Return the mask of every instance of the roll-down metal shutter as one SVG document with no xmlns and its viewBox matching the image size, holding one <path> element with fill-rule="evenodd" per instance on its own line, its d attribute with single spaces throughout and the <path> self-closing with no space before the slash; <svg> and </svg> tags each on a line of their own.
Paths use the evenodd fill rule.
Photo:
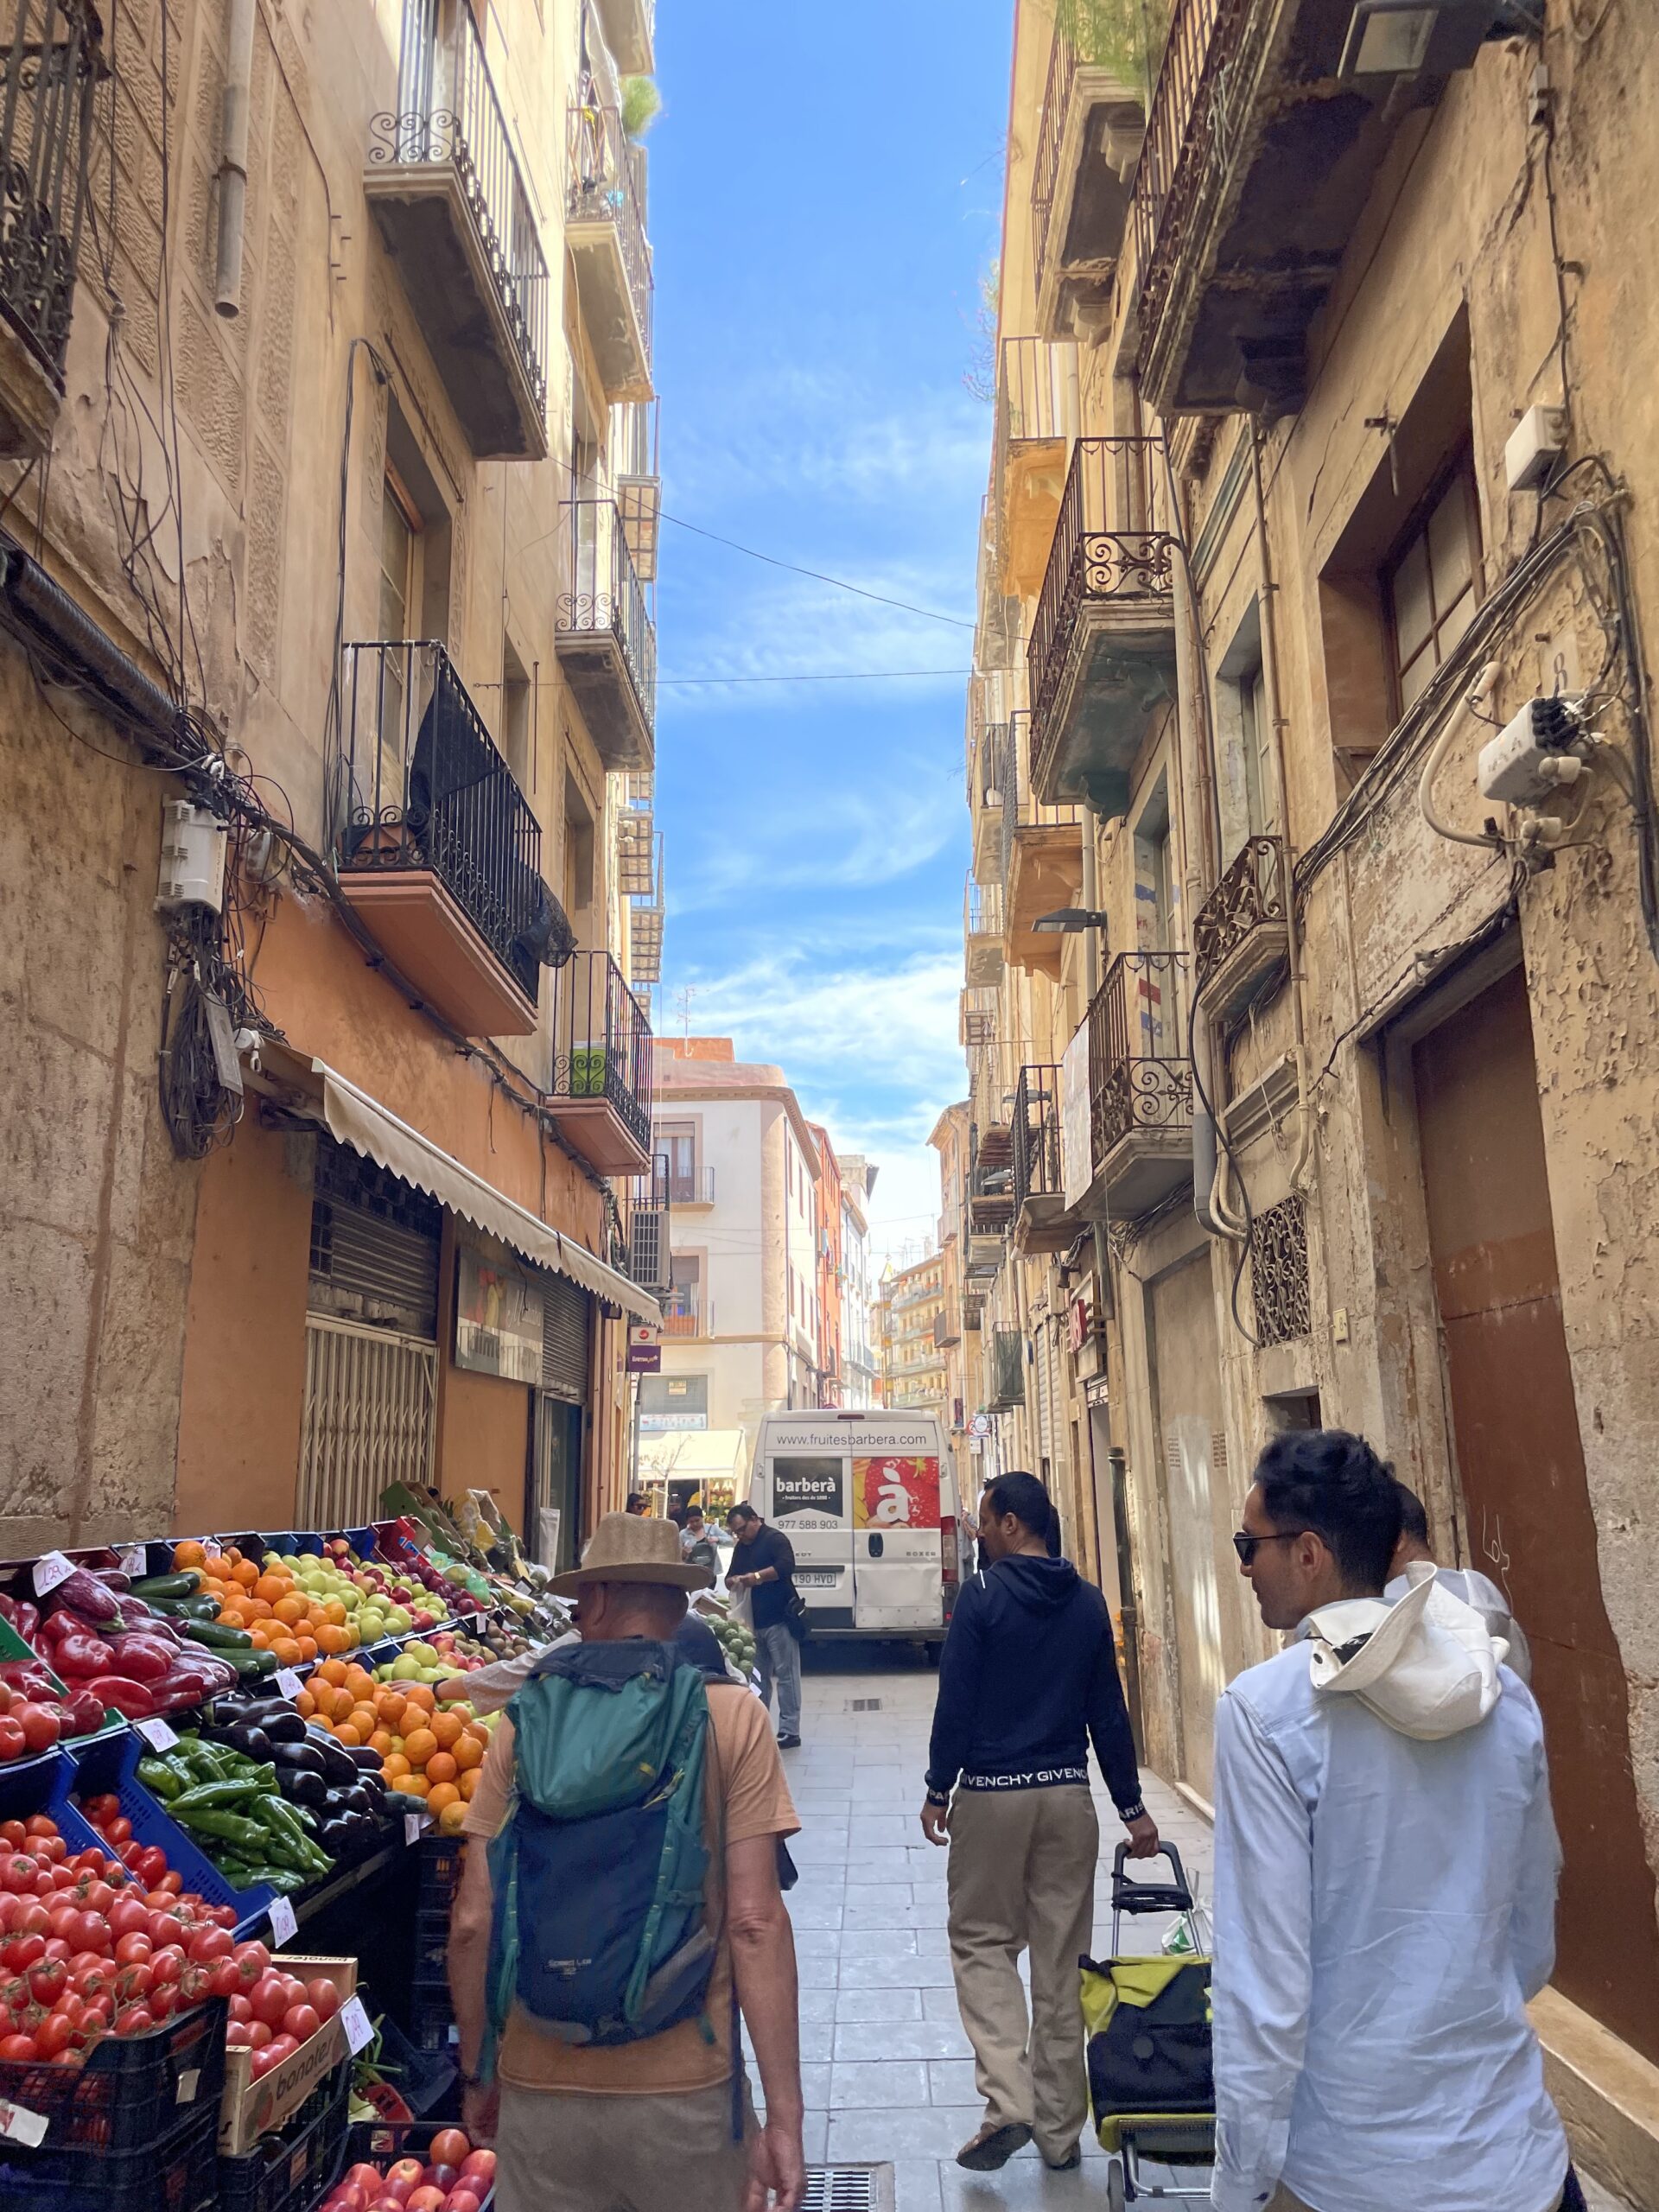
<svg viewBox="0 0 1659 2212">
<path fill-rule="evenodd" d="M 585 1404 L 588 1395 L 589 1350 L 593 1302 L 588 1294 L 563 1276 L 544 1272 L 541 1278 L 543 1297 L 543 1389 L 572 1403 Z"/>
<path fill-rule="evenodd" d="M 308 1306 L 315 1312 L 396 1328 L 407 1335 L 435 1341 L 442 1209 L 425 1195 L 352 1151 L 325 1141 L 319 1141 L 312 1217 Z"/>
</svg>

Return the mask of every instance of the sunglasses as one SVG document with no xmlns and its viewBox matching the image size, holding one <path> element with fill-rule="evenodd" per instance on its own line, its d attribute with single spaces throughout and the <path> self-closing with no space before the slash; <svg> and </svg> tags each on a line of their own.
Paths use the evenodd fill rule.
<svg viewBox="0 0 1659 2212">
<path fill-rule="evenodd" d="M 1231 1541 L 1242 1565 L 1247 1567 L 1252 1564 L 1258 1547 L 1265 1542 L 1295 1541 L 1309 1531 L 1284 1532 L 1263 1535 L 1254 1535 L 1243 1531 L 1236 1531 L 1232 1535 Z"/>
</svg>

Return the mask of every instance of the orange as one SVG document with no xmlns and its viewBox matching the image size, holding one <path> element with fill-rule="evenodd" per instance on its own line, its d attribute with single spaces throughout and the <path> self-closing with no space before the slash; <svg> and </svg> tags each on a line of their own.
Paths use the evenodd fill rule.
<svg viewBox="0 0 1659 2212">
<path fill-rule="evenodd" d="M 260 1580 L 259 1569 L 251 1562 L 238 1558 L 231 1567 L 232 1578 L 251 1591 Z"/>
<path fill-rule="evenodd" d="M 302 1656 L 298 1642 L 289 1636 L 277 1636 L 270 1640 L 270 1647 L 283 1667 L 291 1667 L 300 1662 Z"/>
<path fill-rule="evenodd" d="M 207 1557 L 203 1562 L 204 1571 L 211 1580 L 222 1582 L 230 1580 L 232 1573 L 231 1561 L 222 1554 L 213 1554 Z"/>
<path fill-rule="evenodd" d="M 174 1548 L 173 1563 L 175 1569 L 200 1568 L 204 1566 L 206 1560 L 205 1548 L 200 1542 L 193 1540 L 188 1540 L 176 1544 Z"/>
<path fill-rule="evenodd" d="M 302 1718 L 309 1719 L 316 1712 L 315 1701 L 309 1689 L 302 1688 L 294 1701 L 297 1711 Z"/>
<path fill-rule="evenodd" d="M 410 1770 L 409 1759 L 401 1752 L 394 1751 L 383 1757 L 383 1772 L 391 1778 L 395 1779 L 409 1775 Z"/>
<path fill-rule="evenodd" d="M 346 1636 L 343 1627 L 325 1623 L 316 1629 L 315 1640 L 319 1651 L 327 1655 L 334 1655 L 346 1648 Z"/>
<path fill-rule="evenodd" d="M 347 1610 L 340 1599 L 330 1599 L 324 1604 L 323 1610 L 327 1621 L 333 1625 L 344 1626 L 347 1620 Z"/>
<path fill-rule="evenodd" d="M 248 1594 L 244 1600 L 245 1612 L 254 1619 L 270 1620 L 273 1617 L 273 1608 L 270 1601 L 255 1594 Z"/>
<path fill-rule="evenodd" d="M 255 1622 L 248 1629 L 253 1648 L 257 1649 L 267 1649 L 270 1648 L 270 1639 L 264 1624 Z"/>
<path fill-rule="evenodd" d="M 437 1749 L 425 1761 L 424 1769 L 429 1781 L 435 1784 L 449 1784 L 453 1783 L 459 1770 L 457 1762 L 449 1752 Z"/>
<path fill-rule="evenodd" d="M 375 1697 L 376 1708 L 381 1718 L 391 1724 L 395 1724 L 400 1719 L 405 1702 L 400 1688 L 383 1686 L 378 1688 Z"/>
<path fill-rule="evenodd" d="M 317 1672 L 321 1680 L 331 1686 L 339 1686 L 344 1683 L 347 1669 L 344 1662 L 331 1658 L 320 1666 Z"/>
<path fill-rule="evenodd" d="M 318 1646 L 314 1637 L 308 1634 L 301 1634 L 296 1638 L 300 1649 L 302 1662 L 308 1664 L 315 1661 L 317 1656 Z"/>
<path fill-rule="evenodd" d="M 480 1780 L 480 1770 L 475 1767 L 462 1772 L 459 1777 L 457 1786 L 463 1802 L 471 1802 Z"/>
<path fill-rule="evenodd" d="M 286 1624 L 296 1626 L 306 1620 L 308 1611 L 306 1600 L 290 1592 L 278 1595 L 275 1600 L 273 1609 L 276 1618 Z M 261 1594 L 270 1594 L 263 1590 Z"/>
<path fill-rule="evenodd" d="M 360 1745 L 364 1739 L 359 1730 L 349 1721 L 336 1724 L 334 1732 L 337 1741 L 350 1747 Z"/>
<path fill-rule="evenodd" d="M 293 1593 L 294 1586 L 291 1576 L 266 1573 L 257 1576 L 253 1586 L 255 1595 L 272 1604 L 289 1598 Z"/>
<path fill-rule="evenodd" d="M 424 1771 L 428 1759 L 437 1751 L 436 1740 L 429 1729 L 416 1728 L 413 1732 L 405 1734 L 405 1752 L 415 1770 Z"/>
<path fill-rule="evenodd" d="M 449 1805 L 462 1802 L 460 1791 L 452 1783 L 445 1781 L 429 1788 L 427 1801 L 429 1810 L 435 1814 Z"/>
<path fill-rule="evenodd" d="M 454 1744 L 452 1754 L 463 1781 L 467 1774 L 477 1770 L 481 1764 L 484 1754 L 483 1747 L 472 1737 L 464 1734 Z"/>
<path fill-rule="evenodd" d="M 380 1753 L 383 1758 L 392 1751 L 394 1740 L 390 1732 L 384 1728 L 377 1728 L 368 1738 L 369 1747 Z"/>
<path fill-rule="evenodd" d="M 401 1792 L 423 1797 L 428 1796 L 429 1785 L 423 1774 L 411 1771 L 401 1776 L 397 1786 Z"/>
<path fill-rule="evenodd" d="M 399 1714 L 395 1725 L 405 1734 L 424 1728 L 428 1724 L 429 1714 L 412 1700 L 405 1699 L 400 1707 Z"/>
<path fill-rule="evenodd" d="M 358 1730 L 362 1741 L 366 1742 L 371 1735 L 376 1732 L 378 1719 L 372 1709 L 365 1706 L 359 1705 L 353 1707 L 348 1717 L 350 1723 Z"/>
<path fill-rule="evenodd" d="M 461 1831 L 466 1815 L 466 1804 L 462 1800 L 445 1806 L 438 1819 L 439 1833 L 445 1835 L 459 1834 Z"/>
<path fill-rule="evenodd" d="M 440 1711 L 433 1715 L 429 1724 L 441 1748 L 446 1751 L 452 1748 L 461 1734 L 465 1725 L 461 1714 L 448 1711 Z"/>
<path fill-rule="evenodd" d="M 343 1679 L 345 1685 L 358 1695 L 372 1694 L 376 1687 L 372 1675 L 358 1662 L 351 1662 L 346 1666 Z"/>
<path fill-rule="evenodd" d="M 406 1698 L 408 1702 L 418 1706 L 426 1713 L 429 1714 L 435 1711 L 436 1702 L 435 1694 L 431 1687 L 424 1683 L 414 1683 L 406 1687 Z"/>
</svg>

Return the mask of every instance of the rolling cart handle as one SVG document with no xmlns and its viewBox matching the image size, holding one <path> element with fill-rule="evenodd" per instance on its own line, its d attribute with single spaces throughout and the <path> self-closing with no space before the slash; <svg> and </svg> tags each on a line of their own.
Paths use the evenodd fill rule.
<svg viewBox="0 0 1659 2212">
<path fill-rule="evenodd" d="M 1121 1918 L 1126 1914 L 1131 1916 L 1170 1913 L 1192 1915 L 1195 1903 L 1177 1850 L 1172 1844 L 1162 1844 L 1156 1856 L 1166 1857 L 1176 1877 L 1173 1884 L 1142 1882 L 1127 1879 L 1124 1870 L 1128 1851 L 1128 1844 L 1119 1843 L 1114 1854 L 1112 1887 L 1112 1953 L 1119 1954 Z M 1197 1929 L 1190 1929 L 1196 1948 Z"/>
</svg>

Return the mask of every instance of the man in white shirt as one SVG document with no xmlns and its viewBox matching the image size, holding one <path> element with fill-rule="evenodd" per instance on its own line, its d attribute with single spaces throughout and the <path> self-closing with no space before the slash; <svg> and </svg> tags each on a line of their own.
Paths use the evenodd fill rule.
<svg viewBox="0 0 1659 2212">
<path fill-rule="evenodd" d="M 1217 1712 L 1214 2018 L 1217 2143 L 1212 2204 L 1230 2212 L 1580 2212 L 1583 2202 L 1524 2006 L 1551 1974 L 1558 1853 L 1537 1706 L 1515 1675 L 1499 1664 L 1481 1618 L 1419 1565 L 1397 1605 L 1383 1599 L 1402 1514 L 1392 1474 L 1362 1439 L 1339 1432 L 1294 1432 L 1274 1438 L 1261 1456 L 1235 1544 L 1267 1625 L 1298 1639 L 1230 1684 Z"/>
<path fill-rule="evenodd" d="M 1435 1567 L 1435 1580 L 1480 1614 L 1494 1641 L 1503 1640 L 1507 1648 L 1504 1662 L 1529 1688 L 1532 1674 L 1529 1641 L 1511 1613 L 1506 1595 L 1484 1574 L 1472 1568 Z M 1383 1595 L 1391 1603 L 1404 1596 L 1409 1586 L 1407 1571 L 1414 1561 L 1435 1565 L 1425 1508 L 1414 1491 L 1395 1479 L 1402 1509 L 1402 1528 Z"/>
</svg>

